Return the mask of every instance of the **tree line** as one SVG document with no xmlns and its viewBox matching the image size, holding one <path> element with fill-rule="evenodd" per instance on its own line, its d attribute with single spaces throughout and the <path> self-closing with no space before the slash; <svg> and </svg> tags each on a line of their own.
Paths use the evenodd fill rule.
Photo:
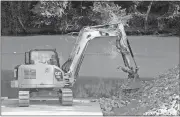
<svg viewBox="0 0 180 117">
<path fill-rule="evenodd" d="M 179 34 L 180 24 L 180 1 L 103 1 L 99 2 L 95 1 L 1 1 L 1 35 L 21 35 L 44 34 L 65 34 L 71 32 L 78 32 L 83 26 L 104 24 L 115 23 L 121 21 L 128 25 L 126 29 L 127 33 L 131 35 L 148 34 L 152 34 L 171 33 L 176 35 Z"/>
</svg>

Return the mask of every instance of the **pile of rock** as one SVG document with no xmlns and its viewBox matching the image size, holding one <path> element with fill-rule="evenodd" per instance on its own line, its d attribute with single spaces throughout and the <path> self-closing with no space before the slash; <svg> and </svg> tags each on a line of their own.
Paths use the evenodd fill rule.
<svg viewBox="0 0 180 117">
<path fill-rule="evenodd" d="M 154 108 L 151 110 L 150 110 L 143 115 L 160 115 L 173 116 L 171 115 L 175 116 L 180 115 L 180 99 L 179 95 L 174 95 L 172 99 L 171 99 L 169 104 L 162 104 L 160 108 Z"/>
<path fill-rule="evenodd" d="M 166 72 L 158 76 L 155 80 L 143 82 L 143 90 L 139 92 L 133 93 L 132 93 L 129 95 L 121 95 L 118 97 L 113 96 L 112 98 L 100 98 L 98 101 L 100 104 L 102 111 L 104 115 L 116 115 L 116 113 L 114 113 L 113 108 L 119 108 L 124 107 L 129 104 L 131 99 L 137 97 L 138 100 L 140 100 L 138 106 L 137 104 L 137 109 L 148 108 L 145 112 L 141 113 L 144 115 L 176 115 L 176 116 L 180 114 L 180 100 L 179 93 L 180 95 L 179 86 L 180 86 L 179 83 L 180 80 L 179 75 L 179 70 L 180 66 L 179 65 L 174 68 L 170 69 Z M 126 98 L 126 99 L 124 98 L 125 96 Z M 138 112 L 138 111 L 139 110 L 135 111 Z"/>
<path fill-rule="evenodd" d="M 179 86 L 179 80 L 180 82 L 179 75 L 179 65 L 174 68 L 168 70 L 166 73 L 162 74 L 155 79 L 154 81 L 147 83 L 145 83 L 144 88 L 143 96 L 141 104 L 149 106 L 150 110 L 143 115 L 168 115 L 166 116 L 173 115 L 179 115 L 180 111 L 180 100 L 179 93 L 180 95 Z"/>
<path fill-rule="evenodd" d="M 113 108 L 120 108 L 128 104 L 130 102 L 126 101 L 125 101 L 114 96 L 111 98 L 100 98 L 98 101 L 100 105 L 102 111 L 104 115 L 114 115 Z"/>
</svg>

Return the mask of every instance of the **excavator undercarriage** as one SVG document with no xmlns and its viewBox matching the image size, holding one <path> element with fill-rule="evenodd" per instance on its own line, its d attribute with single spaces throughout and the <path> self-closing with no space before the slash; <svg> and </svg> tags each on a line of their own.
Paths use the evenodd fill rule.
<svg viewBox="0 0 180 117">
<path fill-rule="evenodd" d="M 30 100 L 34 98 L 40 99 L 40 101 L 44 101 L 51 97 L 52 98 L 53 97 L 57 98 L 59 99 L 59 103 L 64 106 L 72 106 L 73 104 L 73 93 L 71 89 L 69 88 L 62 88 L 57 91 L 49 91 L 49 93 L 56 93 L 55 95 L 51 95 L 50 97 L 47 97 L 47 93 L 46 96 L 42 96 L 38 94 L 37 93 L 37 92 L 31 92 L 27 90 L 20 90 L 18 94 L 19 102 L 19 107 L 28 107 L 30 104 Z M 37 96 L 34 97 L 30 95 L 33 93 L 33 95 L 35 94 L 39 96 L 35 97 Z"/>
</svg>

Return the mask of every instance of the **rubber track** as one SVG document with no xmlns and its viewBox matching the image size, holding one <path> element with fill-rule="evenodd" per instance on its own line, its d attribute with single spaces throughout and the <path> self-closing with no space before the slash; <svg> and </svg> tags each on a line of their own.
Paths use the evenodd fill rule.
<svg viewBox="0 0 180 117">
<path fill-rule="evenodd" d="M 29 92 L 30 91 L 19 91 L 19 107 L 29 107 L 30 100 L 29 97 L 30 99 Z"/>
<path fill-rule="evenodd" d="M 72 106 L 73 102 L 73 93 L 71 89 L 65 88 L 63 88 L 61 89 L 62 93 L 62 105 L 65 106 Z"/>
</svg>

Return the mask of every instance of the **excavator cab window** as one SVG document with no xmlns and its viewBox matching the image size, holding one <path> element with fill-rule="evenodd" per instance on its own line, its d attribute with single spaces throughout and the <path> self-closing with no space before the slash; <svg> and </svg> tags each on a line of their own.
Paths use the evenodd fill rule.
<svg viewBox="0 0 180 117">
<path fill-rule="evenodd" d="M 53 65 L 59 66 L 59 60 L 58 56 L 56 52 L 51 50 L 35 50 L 30 52 L 30 58 L 29 56 L 30 60 L 31 65 L 32 64 L 36 64 L 40 63 L 44 64 Z"/>
</svg>

